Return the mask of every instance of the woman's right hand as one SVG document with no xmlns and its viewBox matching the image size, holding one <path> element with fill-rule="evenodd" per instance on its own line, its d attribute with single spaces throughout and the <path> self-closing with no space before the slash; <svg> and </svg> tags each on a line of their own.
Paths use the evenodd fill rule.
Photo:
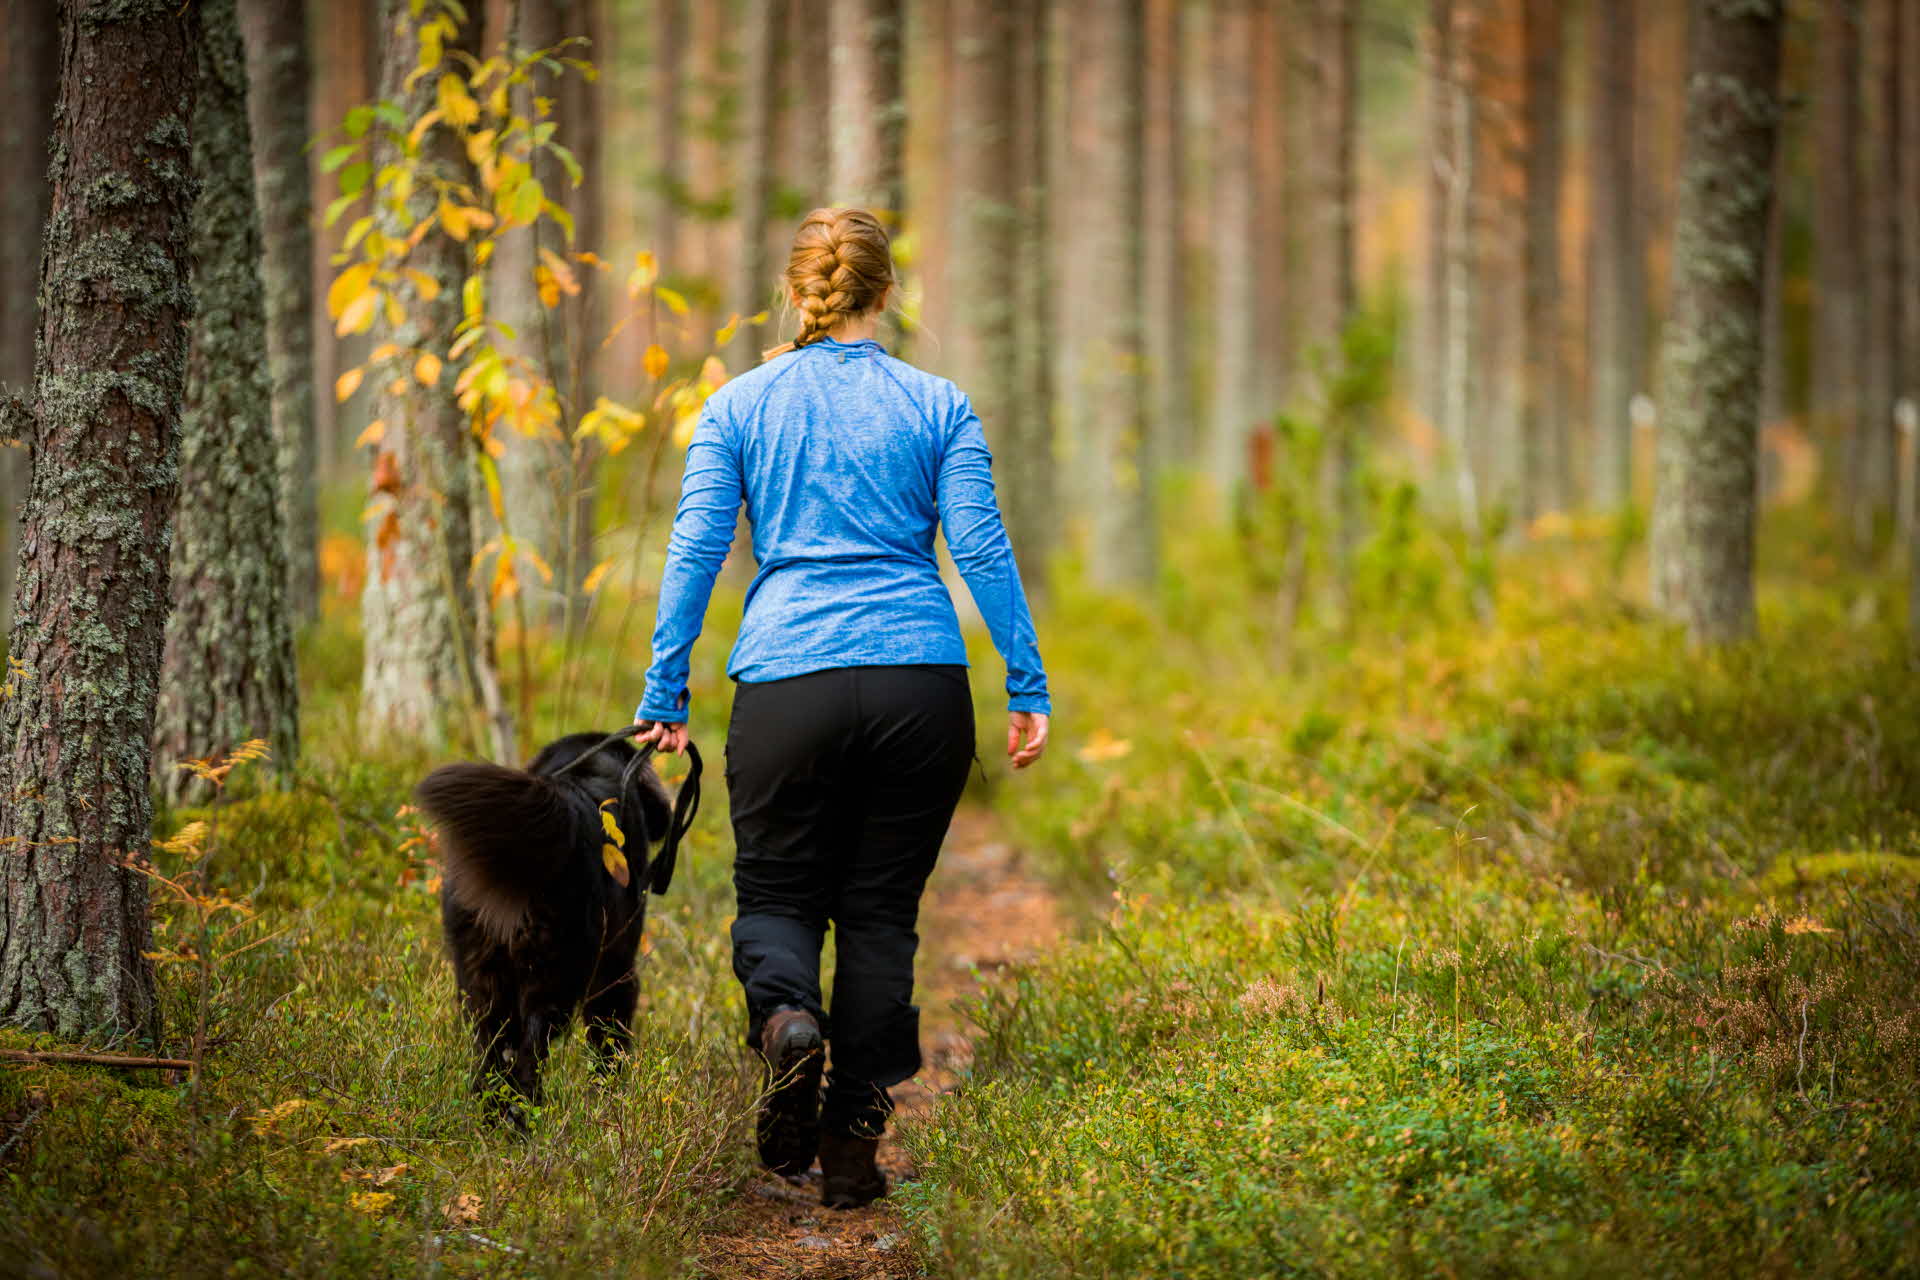
<svg viewBox="0 0 1920 1280">
<path fill-rule="evenodd" d="M 1010 712 L 1007 745 L 1007 754 L 1015 770 L 1023 769 L 1039 759 L 1047 745 L 1049 729 L 1049 716 L 1044 713 L 1022 712 Z"/>
</svg>

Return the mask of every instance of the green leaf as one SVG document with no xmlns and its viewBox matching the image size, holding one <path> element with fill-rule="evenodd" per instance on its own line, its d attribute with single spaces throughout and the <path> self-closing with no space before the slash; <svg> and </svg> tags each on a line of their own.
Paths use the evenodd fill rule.
<svg viewBox="0 0 1920 1280">
<path fill-rule="evenodd" d="M 374 108 L 364 104 L 352 108 L 345 117 L 344 128 L 348 136 L 355 139 L 362 138 L 375 118 Z"/>
<path fill-rule="evenodd" d="M 572 152 L 560 143 L 550 144 L 549 151 L 561 164 L 566 171 L 573 186 L 579 186 L 583 179 L 583 172 L 580 164 Z"/>
<path fill-rule="evenodd" d="M 372 173 L 372 166 L 364 160 L 350 165 L 341 171 L 340 184 L 343 196 L 356 197 L 365 190 L 368 180 Z"/>
<path fill-rule="evenodd" d="M 321 166 L 323 172 L 331 173 L 359 150 L 357 143 L 346 143 L 334 147 L 328 150 L 323 157 Z"/>
</svg>

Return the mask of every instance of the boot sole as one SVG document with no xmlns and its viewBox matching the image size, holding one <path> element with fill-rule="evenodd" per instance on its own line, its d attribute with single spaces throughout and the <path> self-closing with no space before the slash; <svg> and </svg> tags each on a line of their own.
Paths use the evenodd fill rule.
<svg viewBox="0 0 1920 1280">
<path fill-rule="evenodd" d="M 773 1047 L 771 1091 L 761 1104 L 757 1128 L 758 1150 L 764 1167 L 782 1176 L 796 1177 L 808 1171 L 817 1155 L 819 1138 L 818 1123 L 819 1088 L 824 1062 L 824 1041 L 816 1027 L 800 1023 L 784 1033 Z"/>
</svg>

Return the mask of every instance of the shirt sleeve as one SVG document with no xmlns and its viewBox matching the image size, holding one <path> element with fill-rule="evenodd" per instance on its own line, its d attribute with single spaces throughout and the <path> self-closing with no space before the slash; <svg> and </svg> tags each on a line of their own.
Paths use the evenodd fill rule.
<svg viewBox="0 0 1920 1280">
<path fill-rule="evenodd" d="M 686 721 L 691 650 L 700 633 L 716 576 L 732 544 L 744 490 L 741 467 L 730 438 L 710 406 L 703 409 L 688 448 L 681 492 L 671 533 L 652 640 L 652 659 L 636 719 L 677 723 Z"/>
<path fill-rule="evenodd" d="M 1037 646 L 1037 636 L 1013 552 L 996 499 L 990 455 L 979 418 L 964 395 L 959 400 L 938 473 L 937 493 L 940 517 L 950 552 L 1007 667 L 1006 687 L 1011 711 L 1051 713 L 1047 682 Z"/>
</svg>

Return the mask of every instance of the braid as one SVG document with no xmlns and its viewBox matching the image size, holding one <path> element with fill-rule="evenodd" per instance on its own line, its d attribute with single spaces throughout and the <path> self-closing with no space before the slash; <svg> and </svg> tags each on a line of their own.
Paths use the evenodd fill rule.
<svg viewBox="0 0 1920 1280">
<path fill-rule="evenodd" d="M 822 340 L 835 328 L 878 307 L 893 279 L 890 247 L 885 230 L 871 213 L 860 209 L 824 208 L 808 213 L 797 232 L 785 276 L 798 312 L 799 329 L 793 341 L 765 353 L 768 359 Z"/>
</svg>

